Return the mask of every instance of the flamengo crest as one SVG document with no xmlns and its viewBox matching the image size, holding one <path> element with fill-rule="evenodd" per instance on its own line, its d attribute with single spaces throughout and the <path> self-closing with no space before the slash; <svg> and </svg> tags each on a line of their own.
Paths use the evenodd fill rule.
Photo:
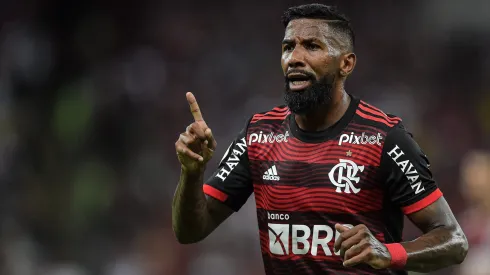
<svg viewBox="0 0 490 275">
<path fill-rule="evenodd" d="M 365 166 L 359 166 L 354 162 L 350 160 L 340 159 L 338 160 L 341 162 L 334 166 L 329 173 L 329 178 L 332 184 L 336 186 L 336 193 L 351 193 L 351 191 L 356 194 L 362 189 L 354 187 L 354 183 L 359 183 L 360 179 L 357 175 L 358 172 L 363 172 Z"/>
</svg>

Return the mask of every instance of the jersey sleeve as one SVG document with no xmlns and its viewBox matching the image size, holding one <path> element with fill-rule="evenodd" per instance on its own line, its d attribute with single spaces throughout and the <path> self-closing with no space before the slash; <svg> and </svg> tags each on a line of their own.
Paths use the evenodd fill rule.
<svg viewBox="0 0 490 275">
<path fill-rule="evenodd" d="M 388 194 L 391 200 L 395 205 L 399 206 L 406 215 L 419 211 L 428 206 L 440 198 L 443 194 L 439 189 L 432 175 L 429 160 L 412 136 L 403 126 L 395 126 L 387 135 L 383 146 L 380 168 L 383 174 Z"/>
<path fill-rule="evenodd" d="M 247 143 L 246 140 L 249 120 L 246 125 L 229 146 L 221 160 L 218 167 L 211 177 L 207 180 L 203 186 L 203 190 L 205 194 L 221 201 L 235 211 L 238 211 L 245 203 L 253 191 L 253 187 L 249 164 Z"/>
</svg>

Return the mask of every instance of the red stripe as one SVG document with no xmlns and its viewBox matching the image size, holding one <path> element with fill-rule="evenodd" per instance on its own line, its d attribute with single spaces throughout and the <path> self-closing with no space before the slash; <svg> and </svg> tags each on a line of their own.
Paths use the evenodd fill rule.
<svg viewBox="0 0 490 275">
<path fill-rule="evenodd" d="M 376 190 L 362 190 L 356 194 L 341 194 L 336 192 L 336 188 L 314 188 L 283 186 L 275 186 L 254 184 L 254 190 L 257 208 L 279 211 L 311 211 L 333 213 L 356 213 L 380 210 L 382 207 L 382 193 Z"/>
<path fill-rule="evenodd" d="M 348 127 L 349 127 L 347 131 L 346 129 L 346 132 L 353 131 L 350 129 L 354 128 L 356 131 L 361 132 L 366 131 L 366 132 L 370 130 L 371 131 L 376 135 L 376 133 L 380 133 L 383 136 L 387 135 L 386 134 L 386 132 L 376 127 L 368 125 L 360 124 L 352 122 Z"/>
<path fill-rule="evenodd" d="M 386 125 L 391 128 L 392 126 L 393 128 L 394 124 L 392 124 L 387 121 L 380 118 L 377 118 L 373 116 L 368 115 L 363 113 L 358 109 L 356 112 L 356 114 L 366 119 L 382 123 Z"/>
<path fill-rule="evenodd" d="M 443 193 L 439 190 L 441 189 L 436 189 L 430 194 L 424 198 L 413 204 L 408 206 L 403 207 L 402 210 L 406 215 L 419 211 L 430 205 L 436 201 L 441 197 L 443 196 Z"/>
<path fill-rule="evenodd" d="M 282 107 L 276 107 L 271 110 L 272 111 L 284 112 L 289 111 L 288 107 L 286 106 Z"/>
<path fill-rule="evenodd" d="M 345 155 L 348 150 L 328 150 L 327 154 L 314 154 L 313 152 L 298 156 L 298 153 L 294 152 L 281 150 L 276 150 L 265 149 L 261 150 L 254 150 L 249 153 L 249 159 L 252 160 L 280 161 L 298 161 L 312 163 L 316 163 L 312 160 L 325 159 L 337 162 L 341 159 L 349 159 L 355 161 L 359 165 L 376 166 L 380 166 L 380 157 L 376 157 L 371 153 L 367 151 L 357 151 L 352 150 L 352 156 L 349 157 Z"/>
<path fill-rule="evenodd" d="M 336 149 L 342 149 L 346 148 L 348 149 L 365 150 L 369 150 L 376 154 L 381 154 L 382 150 L 381 146 L 373 144 L 356 144 L 344 143 L 340 146 L 338 145 L 339 141 L 337 140 L 330 140 L 325 142 L 313 144 L 306 144 L 299 141 L 295 139 L 291 139 L 286 143 L 280 143 L 279 145 L 288 147 L 288 149 L 301 152 L 325 152 L 329 150 Z M 258 146 L 268 145 L 266 144 L 258 144 Z"/>
<path fill-rule="evenodd" d="M 249 158 L 253 159 L 270 160 L 271 154 L 274 153 L 274 160 L 289 160 L 306 161 L 310 163 L 312 158 L 328 158 L 331 154 L 336 152 L 346 158 L 346 151 L 351 150 L 354 157 L 367 158 L 371 158 L 376 163 L 381 154 L 381 147 L 376 145 L 346 144 L 341 147 L 339 147 L 336 140 L 315 144 L 305 144 L 293 139 L 289 139 L 288 142 L 269 144 L 254 144 L 249 147 Z"/>
<path fill-rule="evenodd" d="M 378 189 L 372 190 L 362 190 L 356 194 L 351 194 L 337 193 L 335 188 L 319 187 L 313 188 L 290 186 L 277 186 L 254 184 L 254 189 L 257 195 L 266 198 L 270 198 L 280 204 L 291 203 L 295 203 L 298 201 L 309 201 L 317 198 L 321 200 L 328 199 L 333 199 L 337 201 L 337 203 L 359 203 L 360 200 L 367 200 L 375 204 L 378 203 L 382 203 L 380 199 L 383 193 Z"/>
<path fill-rule="evenodd" d="M 391 117 L 389 116 L 384 112 L 380 109 L 364 101 L 361 101 L 362 108 L 363 107 L 367 108 L 374 112 L 379 114 L 390 119 L 397 120 L 401 121 L 402 119 L 396 116 Z"/>
<path fill-rule="evenodd" d="M 260 120 L 283 120 L 287 117 L 286 116 L 282 117 L 273 117 L 267 116 L 269 117 L 263 117 L 255 118 L 255 115 L 254 117 L 251 121 L 251 123 L 254 123 Z"/>
<path fill-rule="evenodd" d="M 313 155 L 315 153 L 309 153 L 300 154 L 288 152 L 287 154 L 281 151 L 277 150 L 264 150 L 258 151 L 254 150 L 248 153 L 250 161 L 260 161 L 264 160 L 269 161 L 292 161 L 308 163 L 315 164 L 330 164 L 335 165 L 339 163 L 339 159 L 350 159 L 355 161 L 357 165 L 372 166 L 379 166 L 380 162 L 379 160 L 372 157 L 368 157 L 365 153 L 361 152 L 356 154 L 354 151 L 352 157 L 347 157 L 346 154 L 347 151 L 341 152 L 329 151 L 330 154 Z"/>
<path fill-rule="evenodd" d="M 281 176 L 281 184 L 290 186 L 295 185 L 302 187 L 311 187 L 311 188 L 315 187 L 320 186 L 326 182 L 330 182 L 327 176 L 327 172 L 321 170 L 321 175 L 311 175 L 312 173 L 307 174 L 300 177 L 296 177 L 295 175 L 291 175 L 289 174 L 285 176 Z M 380 188 L 379 181 L 375 181 L 375 179 L 366 177 L 362 178 L 363 182 L 361 190 L 370 190 Z M 304 180 L 299 184 L 297 184 L 297 178 L 301 178 Z M 264 182 L 263 185 L 269 185 L 269 182 Z"/>
<path fill-rule="evenodd" d="M 276 158 L 269 154 L 265 155 L 258 155 L 253 155 L 249 154 L 250 160 L 257 160 L 280 161 L 293 161 L 307 163 L 312 164 L 335 165 L 339 163 L 339 157 L 333 159 L 332 156 L 327 155 L 321 156 L 302 156 L 304 155 L 298 156 L 293 156 L 285 157 L 281 156 L 280 158 Z M 356 163 L 359 165 L 376 166 L 376 163 L 372 162 L 362 162 Z"/>
<path fill-rule="evenodd" d="M 204 193 L 222 202 L 224 202 L 227 200 L 228 196 L 228 195 L 221 191 L 208 184 L 204 184 L 203 187 L 203 189 Z"/>
<path fill-rule="evenodd" d="M 303 197 L 309 197 L 309 199 L 303 198 L 292 199 L 284 198 L 278 198 L 273 195 L 267 193 L 263 194 L 259 194 L 260 191 L 256 190 L 257 207 L 261 209 L 271 209 L 275 211 L 287 211 L 291 212 L 296 211 L 312 211 L 312 209 L 322 209 L 316 212 L 323 212 L 327 213 L 336 212 L 356 213 L 358 210 L 352 211 L 354 207 L 359 208 L 363 205 L 352 205 L 353 207 L 349 208 L 346 207 L 346 202 L 341 203 L 335 198 L 322 196 L 313 198 L 314 194 L 303 194 Z"/>
<path fill-rule="evenodd" d="M 285 119 L 290 113 L 289 109 L 286 107 L 281 107 L 283 108 L 277 107 L 263 114 L 255 114 L 252 119 L 251 122 L 257 122 L 258 120 L 267 119 L 274 120 Z"/>
<path fill-rule="evenodd" d="M 256 120 L 254 121 L 265 119 L 284 119 L 287 117 L 283 115 L 284 116 L 254 116 L 252 120 L 252 121 Z"/>
<path fill-rule="evenodd" d="M 284 116 L 288 113 L 287 112 L 279 113 L 271 111 L 268 112 L 263 114 L 255 114 L 254 116 L 258 117 L 271 116 Z"/>
<path fill-rule="evenodd" d="M 392 123 L 396 123 L 400 121 L 401 121 L 401 119 L 397 117 L 390 117 L 380 110 L 368 104 L 364 104 L 367 106 L 365 106 L 361 104 L 360 103 L 359 108 L 371 114 L 380 116 L 384 118 L 388 121 Z"/>
</svg>

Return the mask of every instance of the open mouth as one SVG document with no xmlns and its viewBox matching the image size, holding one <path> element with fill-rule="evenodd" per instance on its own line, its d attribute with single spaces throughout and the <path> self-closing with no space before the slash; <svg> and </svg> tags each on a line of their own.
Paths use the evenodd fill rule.
<svg viewBox="0 0 490 275">
<path fill-rule="evenodd" d="M 308 87 L 311 83 L 311 78 L 308 76 L 304 74 L 298 73 L 292 73 L 287 76 L 289 88 L 293 91 L 302 90 Z"/>
</svg>

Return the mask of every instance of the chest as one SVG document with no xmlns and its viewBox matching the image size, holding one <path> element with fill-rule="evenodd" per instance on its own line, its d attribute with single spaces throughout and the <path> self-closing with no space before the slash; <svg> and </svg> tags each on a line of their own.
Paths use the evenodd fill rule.
<svg viewBox="0 0 490 275">
<path fill-rule="evenodd" d="M 291 137 L 287 131 L 279 135 L 272 133 L 262 133 L 262 137 L 249 136 L 249 161 L 256 199 L 258 204 L 263 203 L 262 207 L 277 210 L 290 210 L 331 212 L 340 213 L 349 212 L 353 213 L 379 209 L 382 203 L 383 186 L 380 180 L 379 170 L 382 148 L 383 136 L 369 133 L 343 133 L 336 137 L 322 143 L 306 143 Z"/>
</svg>

